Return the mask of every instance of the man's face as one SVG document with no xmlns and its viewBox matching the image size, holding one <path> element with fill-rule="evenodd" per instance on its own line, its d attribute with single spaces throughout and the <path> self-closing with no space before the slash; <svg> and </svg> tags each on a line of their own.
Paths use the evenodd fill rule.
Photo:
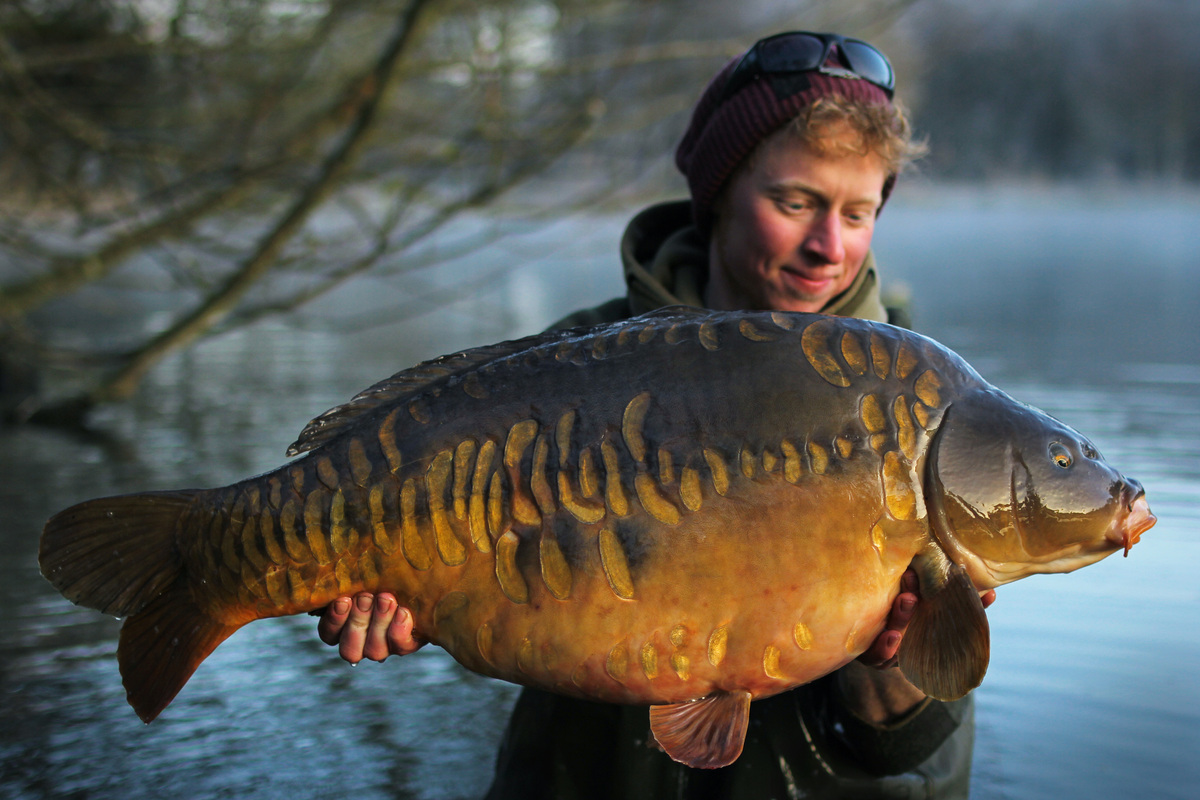
<svg viewBox="0 0 1200 800">
<path fill-rule="evenodd" d="M 833 146 L 824 154 L 782 131 L 767 138 L 750 165 L 738 169 L 717 206 L 717 217 L 710 245 L 710 275 L 706 299 L 710 308 L 816 312 L 855 281 L 868 252 L 887 174 L 885 163 L 877 156 L 846 153 Z M 833 134 L 854 136 L 848 128 Z"/>
</svg>

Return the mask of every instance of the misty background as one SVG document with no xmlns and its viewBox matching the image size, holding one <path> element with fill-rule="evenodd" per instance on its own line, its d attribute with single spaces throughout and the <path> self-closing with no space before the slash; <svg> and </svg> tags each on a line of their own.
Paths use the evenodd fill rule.
<svg viewBox="0 0 1200 800">
<path fill-rule="evenodd" d="M 265 321 L 356 330 L 399 323 L 495 287 L 520 261 L 489 259 L 488 269 L 454 273 L 447 263 L 500 252 L 501 242 L 580 212 L 628 215 L 644 203 L 685 194 L 670 157 L 700 90 L 720 66 L 761 36 L 788 28 L 833 30 L 867 39 L 888 53 L 899 74 L 898 91 L 932 153 L 902 180 L 893 206 L 950 184 L 970 186 L 981 197 L 1007 185 L 1083 187 L 1083 192 L 1191 191 L 1200 173 L 1200 54 L 1200 4 L 1177 0 L 982 3 L 965 0 L 851 0 L 829 2 L 558 0 L 268 0 L 9 0 L 0 10 L 0 391 L 7 419 L 78 423 L 96 406 L 126 400 L 162 360 L 213 335 Z M 470 319 L 510 312 L 472 306 Z M 370 282 L 369 297 L 345 301 Z"/>
<path fill-rule="evenodd" d="M 352 669 L 319 641 L 307 615 L 251 624 L 218 648 L 154 725 L 144 726 L 126 704 L 115 657 L 119 621 L 64 600 L 38 572 L 38 533 L 51 514 L 90 497 L 148 490 L 220 486 L 276 467 L 306 421 L 399 369 L 441 354 L 538 331 L 566 313 L 624 292 L 616 246 L 625 222 L 645 204 L 686 194 L 670 158 L 695 100 L 713 73 L 760 37 L 786 29 L 832 30 L 876 43 L 896 65 L 899 96 L 932 152 L 901 180 L 878 221 L 874 243 L 886 292 L 911 299 L 915 328 L 957 350 L 993 384 L 1079 428 L 1117 468 L 1142 482 L 1159 522 L 1130 553 L 1064 576 L 1036 576 L 1002 588 L 989 612 L 993 659 L 978 698 L 971 797 L 992 800 L 1146 797 L 1191 800 L 1200 781 L 1200 625 L 1200 346 L 1200 103 L 1200 4 L 1187 0 L 847 0 L 780 3 L 776 0 L 3 0 L 0 12 L 0 606 L 0 798 L 359 798 L 442 800 L 482 795 L 517 687 L 465 672 L 440 648 Z"/>
</svg>

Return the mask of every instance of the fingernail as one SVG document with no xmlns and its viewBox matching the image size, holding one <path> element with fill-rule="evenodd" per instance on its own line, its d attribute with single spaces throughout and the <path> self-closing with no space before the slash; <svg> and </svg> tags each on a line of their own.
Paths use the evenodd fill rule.
<svg viewBox="0 0 1200 800">
<path fill-rule="evenodd" d="M 378 609 L 381 613 L 389 612 L 393 607 L 394 603 L 391 598 L 385 596 L 378 599 L 377 603 Z"/>
<path fill-rule="evenodd" d="M 370 611 L 373 605 L 373 596 L 363 594 L 356 597 L 355 600 L 357 606 L 359 610 L 365 612 Z"/>
<path fill-rule="evenodd" d="M 409 620 L 409 613 L 407 609 L 401 608 L 397 613 L 395 620 L 396 623 L 407 624 Z"/>
<path fill-rule="evenodd" d="M 915 605 L 915 599 L 904 597 L 906 598 L 901 598 L 900 606 L 900 610 L 905 613 L 911 612 Z"/>
<path fill-rule="evenodd" d="M 349 598 L 338 598 L 334 603 L 333 609 L 335 613 L 339 614 L 339 615 L 348 613 L 350 608 L 350 602 Z"/>
</svg>

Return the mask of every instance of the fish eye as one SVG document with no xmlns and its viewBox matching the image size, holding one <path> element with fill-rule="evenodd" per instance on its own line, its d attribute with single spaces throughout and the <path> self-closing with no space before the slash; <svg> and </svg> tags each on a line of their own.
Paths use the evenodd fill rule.
<svg viewBox="0 0 1200 800">
<path fill-rule="evenodd" d="M 1073 460 L 1069 450 L 1066 446 L 1058 442 L 1052 442 L 1049 447 L 1049 453 L 1050 457 L 1059 468 L 1068 469 L 1072 466 Z"/>
</svg>

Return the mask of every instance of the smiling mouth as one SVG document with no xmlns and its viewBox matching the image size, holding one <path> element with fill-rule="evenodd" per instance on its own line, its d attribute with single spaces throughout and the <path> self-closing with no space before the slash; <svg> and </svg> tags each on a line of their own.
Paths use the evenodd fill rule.
<svg viewBox="0 0 1200 800">
<path fill-rule="evenodd" d="M 791 268 L 783 268 L 783 273 L 787 276 L 791 283 L 812 289 L 822 288 L 834 282 L 837 276 L 819 271 Z"/>
</svg>

